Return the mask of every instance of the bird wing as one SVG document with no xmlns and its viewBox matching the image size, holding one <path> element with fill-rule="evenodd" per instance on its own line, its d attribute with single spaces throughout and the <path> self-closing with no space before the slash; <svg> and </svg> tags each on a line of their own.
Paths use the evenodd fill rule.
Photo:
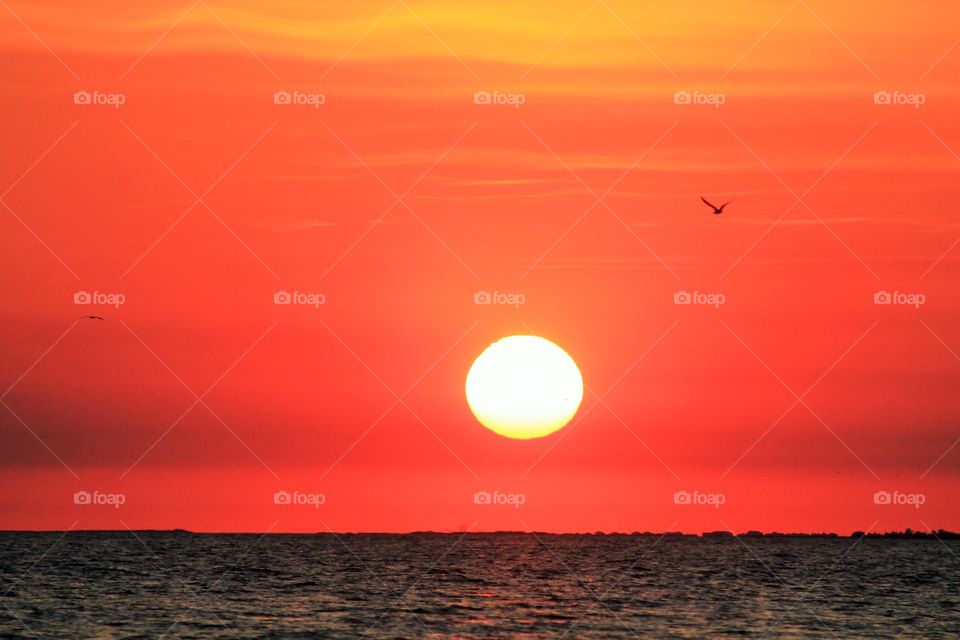
<svg viewBox="0 0 960 640">
<path fill-rule="evenodd" d="M 716 209 L 717 207 L 711 203 L 702 196 L 701 195 L 701 200 L 706 204 L 711 207 L 711 208 Z"/>
<path fill-rule="evenodd" d="M 733 200 L 729 201 L 720 206 L 719 208 L 721 211 L 729 204 L 733 202 Z"/>
</svg>

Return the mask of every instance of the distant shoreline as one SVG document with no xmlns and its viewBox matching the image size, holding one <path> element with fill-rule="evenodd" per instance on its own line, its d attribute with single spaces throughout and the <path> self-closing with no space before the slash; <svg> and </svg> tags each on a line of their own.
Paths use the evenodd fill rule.
<svg viewBox="0 0 960 640">
<path fill-rule="evenodd" d="M 738 533 L 727 531 L 714 531 L 699 533 L 688 533 L 676 531 L 664 532 L 599 532 L 559 533 L 536 531 L 447 531 L 377 532 L 262 532 L 250 531 L 196 532 L 183 529 L 92 529 L 52 530 L 0 530 L 0 534 L 38 534 L 42 533 L 59 534 L 75 533 L 84 534 L 169 534 L 199 536 L 231 535 L 282 536 L 516 536 L 534 535 L 538 536 L 621 537 L 713 539 L 754 538 L 794 539 L 799 538 L 822 539 L 860 539 L 951 540 L 960 539 L 960 533 L 942 530 L 924 532 L 911 530 L 884 532 L 870 532 L 856 531 L 849 534 L 827 533 L 792 533 L 749 531 Z"/>
</svg>

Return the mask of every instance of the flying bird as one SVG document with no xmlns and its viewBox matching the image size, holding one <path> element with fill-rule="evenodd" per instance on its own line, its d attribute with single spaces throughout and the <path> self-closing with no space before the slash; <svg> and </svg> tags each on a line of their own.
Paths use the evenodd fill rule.
<svg viewBox="0 0 960 640">
<path fill-rule="evenodd" d="M 725 203 L 719 207 L 716 206 L 701 196 L 702 201 L 713 209 L 713 214 L 718 215 L 723 213 L 725 207 L 732 202 L 732 200 Z"/>
<path fill-rule="evenodd" d="M 97 320 L 104 320 L 104 318 L 100 316 L 94 315 L 86 315 L 88 316 L 83 316 L 84 319 Z"/>
</svg>

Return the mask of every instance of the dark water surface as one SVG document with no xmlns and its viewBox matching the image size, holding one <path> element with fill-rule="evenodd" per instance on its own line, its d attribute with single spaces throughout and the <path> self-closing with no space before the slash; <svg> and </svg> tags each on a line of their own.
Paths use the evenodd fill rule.
<svg viewBox="0 0 960 640">
<path fill-rule="evenodd" d="M 788 538 L 708 539 L 642 536 L 568 536 L 538 534 L 276 535 L 72 532 L 62 533 L 0 533 L 0 638 L 463 638 L 776 637 L 871 638 L 898 637 L 955 638 L 960 636 L 960 542 L 927 540 Z"/>
</svg>

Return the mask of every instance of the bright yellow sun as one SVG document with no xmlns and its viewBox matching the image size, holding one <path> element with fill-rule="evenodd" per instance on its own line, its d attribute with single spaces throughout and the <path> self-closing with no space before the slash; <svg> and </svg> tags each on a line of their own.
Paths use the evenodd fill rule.
<svg viewBox="0 0 960 640">
<path fill-rule="evenodd" d="M 481 424 L 498 434 L 514 439 L 527 439 L 545 436 L 565 426 L 574 416 L 582 400 L 583 386 L 581 374 L 574 360 L 562 349 L 552 342 L 537 336 L 517 335 L 504 338 L 492 344 L 477 357 L 467 374 L 466 395 L 470 409 Z"/>
</svg>

